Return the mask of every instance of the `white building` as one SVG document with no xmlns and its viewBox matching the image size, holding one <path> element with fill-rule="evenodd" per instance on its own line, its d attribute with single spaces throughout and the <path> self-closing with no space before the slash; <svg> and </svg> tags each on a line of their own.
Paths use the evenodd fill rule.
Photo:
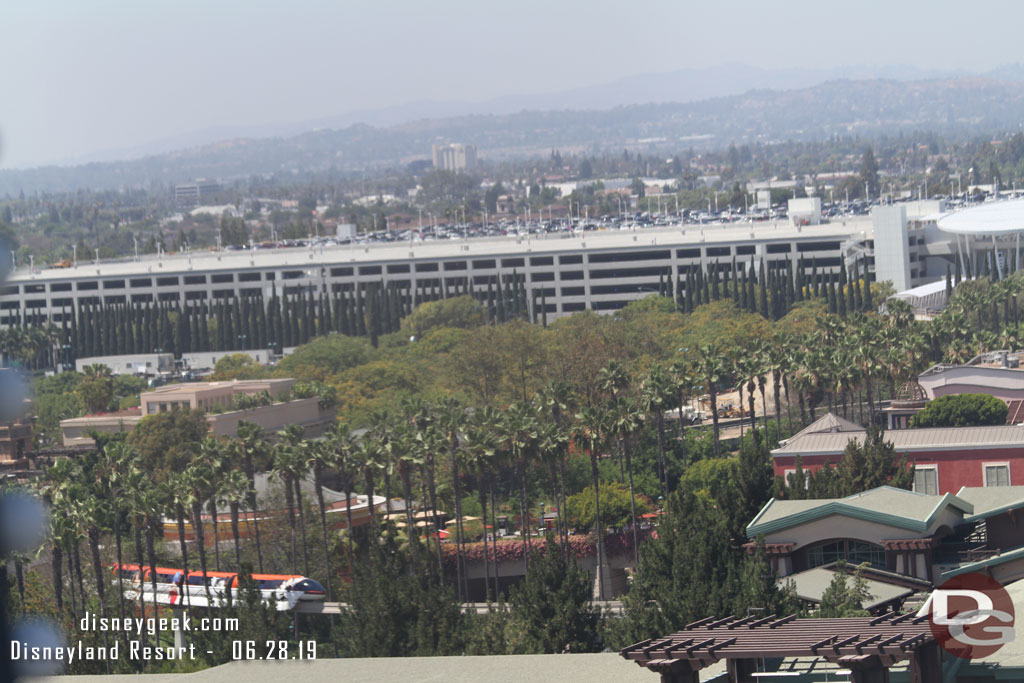
<svg viewBox="0 0 1024 683">
<path fill-rule="evenodd" d="M 134 375 L 152 375 L 172 372 L 175 368 L 173 354 L 165 353 L 155 353 L 151 354 L 123 355 L 76 358 L 76 371 L 80 373 L 88 366 L 96 364 L 106 366 L 115 375 L 127 374 Z"/>
<path fill-rule="evenodd" d="M 452 144 L 432 146 L 432 156 L 435 169 L 456 172 L 464 171 L 471 172 L 477 167 L 477 151 L 475 145 L 460 143 L 452 143 Z"/>
</svg>

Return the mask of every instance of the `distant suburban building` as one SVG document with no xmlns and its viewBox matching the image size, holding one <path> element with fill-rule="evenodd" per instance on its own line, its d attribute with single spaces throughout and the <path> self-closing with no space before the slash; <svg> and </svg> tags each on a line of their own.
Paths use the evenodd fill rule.
<svg viewBox="0 0 1024 683">
<path fill-rule="evenodd" d="M 175 185 L 174 195 L 176 203 L 187 206 L 193 206 L 199 204 L 201 200 L 221 190 L 221 186 L 217 181 L 200 179 L 193 182 L 180 184 Z"/>
<path fill-rule="evenodd" d="M 787 213 L 792 224 L 796 226 L 813 225 L 818 225 L 821 221 L 821 199 L 818 197 L 810 197 L 806 198 L 796 198 L 788 200 L 788 209 Z"/>
<path fill-rule="evenodd" d="M 432 152 L 434 169 L 456 172 L 463 171 L 470 172 L 476 169 L 477 161 L 477 151 L 475 146 L 470 144 L 455 143 L 443 145 L 432 145 Z"/>
<path fill-rule="evenodd" d="M 909 463 L 914 466 L 914 491 L 935 495 L 951 493 L 964 487 L 1024 485 L 1024 427 L 1007 425 L 1001 426 L 900 429 L 886 432 L 884 438 L 892 443 L 897 454 L 906 456 Z M 772 450 L 775 475 L 787 477 L 795 473 L 798 459 L 804 471 L 815 471 L 828 464 L 837 464 L 850 440 L 863 444 L 867 432 L 862 427 L 832 414 L 828 413 Z"/>
<path fill-rule="evenodd" d="M 258 349 L 254 350 L 217 351 L 201 352 L 194 352 L 182 353 L 181 362 L 183 368 L 189 370 L 209 370 L 215 368 L 217 362 L 225 357 L 239 354 L 247 356 L 254 362 L 258 364 L 265 364 L 273 360 L 273 352 L 268 349 Z"/>
<path fill-rule="evenodd" d="M 320 435 L 334 420 L 334 409 L 321 407 L 318 397 L 292 399 L 288 394 L 295 383 L 295 379 L 269 379 L 175 384 L 160 387 L 140 395 L 140 407 L 136 409 L 64 420 L 60 422 L 65 446 L 91 446 L 95 441 L 88 435 L 91 431 L 115 433 L 129 431 L 144 417 L 177 409 L 201 410 L 205 412 L 211 433 L 218 435 L 236 435 L 240 421 L 255 423 L 271 434 L 291 424 L 303 426 L 311 436 Z M 235 396 L 241 394 L 254 396 L 268 393 L 272 402 L 267 405 L 244 409 L 233 409 Z"/>
<path fill-rule="evenodd" d="M 173 372 L 175 368 L 174 355 L 169 353 L 153 353 L 151 354 L 142 354 L 88 357 L 76 359 L 75 368 L 77 372 L 82 373 L 87 366 L 94 365 L 102 365 L 108 368 L 113 375 L 153 375 Z"/>
</svg>

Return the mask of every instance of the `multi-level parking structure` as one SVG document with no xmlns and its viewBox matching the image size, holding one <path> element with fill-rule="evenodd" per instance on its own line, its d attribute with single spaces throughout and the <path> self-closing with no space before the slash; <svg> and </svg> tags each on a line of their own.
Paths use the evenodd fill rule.
<svg viewBox="0 0 1024 683">
<path fill-rule="evenodd" d="M 659 289 L 662 281 L 673 282 L 698 267 L 703 271 L 736 263 L 752 267 L 804 267 L 808 274 L 813 266 L 819 274 L 837 274 L 849 254 L 871 249 L 873 232 L 871 221 L 867 219 L 803 227 L 766 223 L 735 225 L 677 226 L 659 229 L 595 231 L 501 238 L 365 244 L 325 247 L 208 252 L 144 257 L 138 260 L 79 262 L 72 268 L 16 269 L 0 289 L 0 326 L 29 318 L 59 321 L 80 305 L 164 302 L 185 305 L 248 296 L 292 295 L 301 292 L 346 293 L 376 283 L 390 283 L 415 301 L 418 292 L 444 286 L 461 292 L 468 286 L 477 293 L 515 274 L 552 318 L 582 310 L 612 311 Z M 872 270 L 871 258 L 864 265 Z"/>
</svg>

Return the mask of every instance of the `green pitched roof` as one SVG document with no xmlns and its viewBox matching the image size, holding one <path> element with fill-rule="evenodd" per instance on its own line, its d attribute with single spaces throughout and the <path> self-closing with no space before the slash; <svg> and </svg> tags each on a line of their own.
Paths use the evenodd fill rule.
<svg viewBox="0 0 1024 683">
<path fill-rule="evenodd" d="M 748 537 L 772 533 L 834 515 L 840 515 L 922 533 L 929 529 L 937 515 L 950 506 L 967 515 L 973 514 L 973 505 L 949 493 L 941 496 L 923 494 L 885 486 L 840 499 L 801 500 L 793 501 L 771 499 L 746 528 Z"/>
</svg>

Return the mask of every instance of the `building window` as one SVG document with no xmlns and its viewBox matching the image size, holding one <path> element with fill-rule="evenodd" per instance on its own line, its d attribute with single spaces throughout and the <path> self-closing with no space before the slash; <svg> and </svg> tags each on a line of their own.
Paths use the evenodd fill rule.
<svg viewBox="0 0 1024 683">
<path fill-rule="evenodd" d="M 1008 463 L 986 463 L 984 466 L 984 471 L 985 487 L 1010 486 L 1010 475 Z"/>
<path fill-rule="evenodd" d="M 922 466 L 916 465 L 914 473 L 914 480 L 913 491 L 930 495 L 938 495 L 938 486 L 937 467 L 933 465 L 931 466 Z"/>
<path fill-rule="evenodd" d="M 856 566 L 866 562 L 873 567 L 886 568 L 885 551 L 881 546 L 856 540 L 838 540 L 822 543 L 808 549 L 807 556 L 809 568 L 831 564 L 843 559 L 849 564 Z"/>
</svg>

